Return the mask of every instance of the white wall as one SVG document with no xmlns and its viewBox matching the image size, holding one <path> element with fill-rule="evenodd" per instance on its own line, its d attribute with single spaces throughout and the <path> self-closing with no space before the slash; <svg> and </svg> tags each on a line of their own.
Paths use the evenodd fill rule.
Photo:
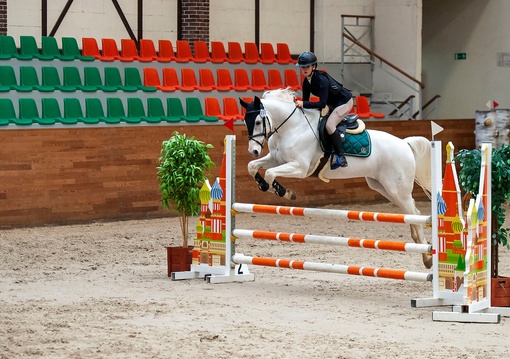
<svg viewBox="0 0 510 359">
<path fill-rule="evenodd" d="M 341 59 L 342 15 L 374 15 L 374 0 L 360 0 L 356 1 L 348 0 L 316 0 L 315 21 L 316 32 L 315 33 L 315 50 L 320 62 L 324 62 L 329 63 L 333 62 L 338 63 Z M 362 29 L 353 29 L 356 35 L 360 34 Z M 309 49 L 302 49 L 304 51 Z"/>
<path fill-rule="evenodd" d="M 129 38 L 129 34 L 125 28 L 112 2 L 105 0 L 75 0 L 54 36 L 58 39 L 67 36 L 75 37 L 81 40 L 81 37 L 114 38 L 119 42 L 123 38 Z M 155 40 L 162 39 L 168 39 L 175 41 L 177 37 L 177 0 L 144 0 L 143 13 L 144 37 Z M 14 37 L 18 44 L 20 35 L 31 35 L 40 41 L 41 31 L 41 0 L 8 0 L 8 34 Z M 118 0 L 120 5 L 128 21 L 133 32 L 137 35 L 137 2 L 132 0 Z M 48 4 L 48 33 L 50 32 L 68 0 L 50 0 Z"/>
<path fill-rule="evenodd" d="M 424 4 L 423 39 L 423 68 L 424 80 L 427 85 L 426 94 L 428 98 L 436 94 L 441 95 L 441 107 L 434 117 L 439 118 L 474 118 L 476 110 L 485 110 L 487 101 L 494 100 L 501 104 L 500 108 L 510 108 L 510 67 L 497 67 L 497 52 L 510 53 L 510 1 L 506 0 L 426 0 Z M 454 60 L 454 53 L 463 52 L 467 53 L 467 60 Z"/>
<path fill-rule="evenodd" d="M 375 52 L 417 80 L 421 81 L 421 47 L 422 9 L 421 0 L 377 0 L 375 6 Z M 375 66 L 373 79 L 374 93 L 391 93 L 391 98 L 402 100 L 406 98 L 411 94 L 418 95 L 413 93 L 413 89 L 418 89 L 419 85 L 407 79 L 387 66 Z M 382 69 L 390 70 L 393 75 L 399 75 L 397 80 Z"/>
</svg>

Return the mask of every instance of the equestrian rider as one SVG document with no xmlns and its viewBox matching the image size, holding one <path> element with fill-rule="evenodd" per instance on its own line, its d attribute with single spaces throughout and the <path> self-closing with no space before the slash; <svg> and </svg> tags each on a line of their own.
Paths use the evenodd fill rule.
<svg viewBox="0 0 510 359">
<path fill-rule="evenodd" d="M 335 169 L 348 166 L 347 161 L 343 153 L 343 135 L 337 130 L 337 126 L 349 112 L 353 106 L 352 94 L 339 83 L 324 72 L 317 70 L 317 58 L 315 54 L 311 52 L 304 52 L 299 55 L 296 66 L 299 66 L 302 74 L 304 78 L 302 86 L 302 100 L 295 100 L 296 106 L 300 108 L 313 108 L 321 110 L 327 106 L 329 107 L 329 116 L 325 127 L 334 148 L 334 154 L 331 159 L 331 169 Z M 310 101 L 310 94 L 317 96 L 320 101 Z"/>
</svg>

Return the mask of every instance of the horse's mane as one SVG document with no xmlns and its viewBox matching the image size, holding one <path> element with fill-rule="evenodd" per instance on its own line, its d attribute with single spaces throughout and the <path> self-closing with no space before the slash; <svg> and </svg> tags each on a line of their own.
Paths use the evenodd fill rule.
<svg viewBox="0 0 510 359">
<path fill-rule="evenodd" d="M 287 88 L 285 89 L 281 88 L 283 89 L 278 89 L 269 91 L 265 91 L 262 96 L 263 99 L 270 99 L 268 98 L 280 100 L 285 102 L 289 102 L 293 103 L 295 98 L 297 97 L 296 92 L 289 89 Z"/>
</svg>

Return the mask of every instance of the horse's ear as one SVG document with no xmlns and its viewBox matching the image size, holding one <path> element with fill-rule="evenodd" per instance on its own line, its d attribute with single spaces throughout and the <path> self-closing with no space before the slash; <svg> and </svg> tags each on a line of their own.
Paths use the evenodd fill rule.
<svg viewBox="0 0 510 359">
<path fill-rule="evenodd" d="M 255 108 L 259 109 L 260 107 L 261 102 L 259 97 L 255 96 L 254 95 L 254 100 Z"/>
<path fill-rule="evenodd" d="M 247 107 L 249 104 L 249 103 L 245 101 L 241 98 L 239 98 L 240 105 L 244 108 L 247 109 Z"/>
</svg>

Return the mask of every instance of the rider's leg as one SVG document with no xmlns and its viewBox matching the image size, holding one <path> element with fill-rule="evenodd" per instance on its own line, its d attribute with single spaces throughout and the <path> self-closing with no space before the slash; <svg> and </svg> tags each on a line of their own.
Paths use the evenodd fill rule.
<svg viewBox="0 0 510 359">
<path fill-rule="evenodd" d="M 344 134 L 340 134 L 336 127 L 344 118 L 348 114 L 351 109 L 353 105 L 353 101 L 351 98 L 347 103 L 337 107 L 332 111 L 326 123 L 326 130 L 329 135 L 335 152 L 331 160 L 331 169 L 336 169 L 340 167 L 345 167 L 348 165 L 345 157 L 343 154 L 343 139 Z"/>
</svg>

